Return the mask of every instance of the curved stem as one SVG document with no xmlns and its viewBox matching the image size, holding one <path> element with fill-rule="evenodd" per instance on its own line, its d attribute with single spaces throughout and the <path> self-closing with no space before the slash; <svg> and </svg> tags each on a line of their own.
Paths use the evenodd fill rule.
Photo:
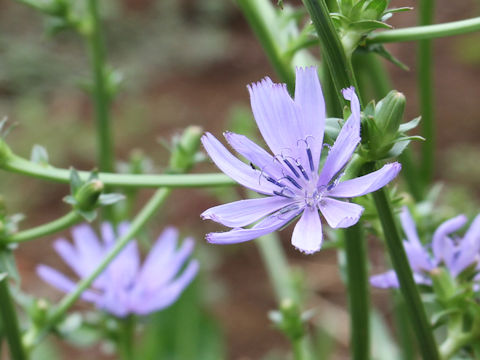
<svg viewBox="0 0 480 360">
<path fill-rule="evenodd" d="M 480 30 L 480 17 L 469 19 L 446 23 L 432 25 L 412 27 L 402 29 L 388 30 L 380 32 L 375 32 L 369 35 L 366 40 L 366 44 L 397 42 L 414 41 L 426 39 L 430 39 L 458 35 L 478 31 Z"/>
<path fill-rule="evenodd" d="M 150 188 L 167 187 L 171 188 L 190 187 L 199 187 L 222 186 L 235 185 L 234 181 L 225 175 L 220 173 L 202 174 L 187 174 L 145 175 L 122 174 L 108 173 L 98 173 L 99 179 L 106 185 L 128 188 Z M 70 183 L 70 170 L 57 168 L 49 166 L 47 167 L 37 164 L 12 154 L 1 166 L 5 170 L 30 176 L 41 179 L 64 183 Z M 84 180 L 88 178 L 91 173 L 86 171 L 79 171 L 79 176 Z"/>
<path fill-rule="evenodd" d="M 118 347 L 118 352 L 122 360 L 131 360 L 135 359 L 134 354 L 134 346 L 135 326 L 136 320 L 133 314 L 126 317 L 118 320 L 118 324 L 120 328 L 119 330 Z"/>
<path fill-rule="evenodd" d="M 434 104 L 433 85 L 433 45 L 431 39 L 425 39 L 418 42 L 418 53 L 417 61 L 418 67 L 417 76 L 419 88 L 420 106 L 422 119 L 421 124 L 422 130 L 422 134 L 425 140 L 422 144 L 422 159 L 421 163 L 423 183 L 427 186 L 433 180 L 434 168 L 435 142 Z M 433 21 L 433 14 L 434 0 L 420 0 L 419 17 L 419 21 L 421 25 L 430 25 Z"/>
<path fill-rule="evenodd" d="M 25 360 L 28 358 L 22 344 L 21 335 L 15 310 L 8 286 L 8 277 L 7 273 L 0 273 L 0 313 L 3 331 L 9 345 L 11 360 Z"/>
<path fill-rule="evenodd" d="M 90 54 L 94 79 L 94 85 L 92 95 L 95 106 L 97 130 L 98 142 L 98 155 L 99 167 L 101 171 L 110 172 L 114 171 L 114 157 L 109 108 L 110 102 L 110 97 L 107 91 L 106 80 L 105 51 L 102 37 L 100 19 L 98 7 L 98 0 L 88 0 L 88 7 L 91 23 L 91 30 L 86 34 L 86 38 Z"/>
<path fill-rule="evenodd" d="M 75 224 L 81 222 L 84 218 L 75 211 L 71 211 L 60 218 L 48 223 L 26 230 L 18 232 L 7 238 L 1 241 L 8 243 L 17 243 L 37 239 L 44 236 L 55 233 L 62 230 L 70 227 Z"/>
</svg>

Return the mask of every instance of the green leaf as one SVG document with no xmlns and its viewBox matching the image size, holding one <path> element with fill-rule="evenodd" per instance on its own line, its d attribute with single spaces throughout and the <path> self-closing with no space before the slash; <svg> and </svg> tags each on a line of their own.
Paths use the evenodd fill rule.
<svg viewBox="0 0 480 360">
<path fill-rule="evenodd" d="M 77 203 L 76 199 L 71 195 L 68 195 L 63 198 L 63 200 L 64 202 L 71 205 L 76 205 Z"/>
<path fill-rule="evenodd" d="M 419 116 L 410 121 L 406 123 L 401 124 L 399 127 L 399 131 L 403 133 L 407 132 L 417 127 L 419 123 L 421 120 L 421 116 Z"/>
<path fill-rule="evenodd" d="M 402 141 L 396 142 L 388 152 L 385 158 L 385 159 L 394 158 L 398 157 L 406 148 L 409 145 L 410 141 L 408 140 L 404 141 Z"/>
<path fill-rule="evenodd" d="M 410 68 L 395 57 L 389 52 L 388 52 L 382 44 L 374 44 L 370 46 L 367 49 L 378 54 L 394 64 L 399 67 L 403 70 L 408 71 L 409 69 Z"/>
<path fill-rule="evenodd" d="M 101 194 L 98 201 L 100 205 L 110 205 L 118 202 L 125 199 L 125 197 L 123 194 L 115 193 L 111 193 L 107 194 Z"/>
<path fill-rule="evenodd" d="M 96 219 L 97 213 L 95 210 L 84 211 L 86 210 L 77 210 L 79 209 L 75 210 L 88 222 L 91 222 Z"/>
<path fill-rule="evenodd" d="M 42 145 L 35 144 L 32 149 L 30 158 L 32 162 L 45 166 L 49 164 L 49 160 L 47 151 L 45 147 L 41 146 Z"/>
<path fill-rule="evenodd" d="M 363 33 L 367 33 L 377 29 L 388 29 L 392 28 L 391 26 L 385 23 L 375 20 L 361 20 L 363 21 L 358 21 L 350 25 L 350 29 L 359 32 Z"/>
</svg>

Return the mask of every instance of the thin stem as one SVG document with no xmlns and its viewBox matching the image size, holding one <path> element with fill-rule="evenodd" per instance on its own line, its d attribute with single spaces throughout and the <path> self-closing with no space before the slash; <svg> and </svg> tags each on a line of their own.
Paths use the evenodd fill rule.
<svg viewBox="0 0 480 360">
<path fill-rule="evenodd" d="M 155 175 L 141 174 L 143 175 L 106 173 L 98 173 L 99 178 L 105 185 L 126 188 L 150 188 L 167 187 L 171 188 L 188 187 L 197 187 L 226 186 L 233 185 L 236 183 L 225 175 L 220 173 L 202 174 L 177 174 Z M 12 155 L 1 166 L 5 170 L 41 179 L 64 183 L 70 183 L 70 170 L 43 166 L 14 155 Z M 84 180 L 88 179 L 91 173 L 86 171 L 79 171 L 79 176 Z"/>
<path fill-rule="evenodd" d="M 118 350 L 122 360 L 134 360 L 134 341 L 136 320 L 134 315 L 129 315 L 123 319 L 119 319 L 119 327 Z"/>
<path fill-rule="evenodd" d="M 127 232 L 118 239 L 114 246 L 102 261 L 90 275 L 79 282 L 74 290 L 65 296 L 58 305 L 51 315 L 50 320 L 47 327 L 38 332 L 37 337 L 34 342 L 39 341 L 42 336 L 44 336 L 47 330 L 61 319 L 66 311 L 71 307 L 80 296 L 105 269 L 125 247 L 142 228 L 152 217 L 164 202 L 170 193 L 171 189 L 161 188 L 155 192 L 155 193 L 134 219 L 131 224 Z"/>
<path fill-rule="evenodd" d="M 384 190 L 381 189 L 373 193 L 373 197 L 384 234 L 388 251 L 395 271 L 400 283 L 400 287 L 410 319 L 412 323 L 412 327 L 418 340 L 419 346 L 423 359 L 427 360 L 438 360 L 439 356 L 436 343 L 415 283 L 413 277 L 405 251 L 395 223 L 389 201 Z M 376 166 L 372 163 L 368 172 L 376 171 Z"/>
<path fill-rule="evenodd" d="M 14 360 L 24 360 L 28 359 L 22 343 L 21 336 L 15 309 L 10 293 L 8 285 L 8 277 L 7 273 L 2 273 L 0 276 L 0 314 L 2 322 L 2 327 L 9 346 L 11 357 Z"/>
<path fill-rule="evenodd" d="M 369 44 L 379 43 L 398 42 L 413 41 L 458 35 L 478 31 L 480 30 L 480 17 L 446 23 L 423 26 L 411 27 L 402 29 L 388 30 L 380 32 L 371 33 L 367 38 L 365 43 Z"/>
<path fill-rule="evenodd" d="M 7 238 L 1 241 L 8 243 L 17 243 L 37 239 L 44 236 L 55 233 L 64 229 L 68 228 L 77 223 L 81 222 L 83 218 L 77 211 L 71 211 L 60 218 L 48 223 L 26 230 L 18 232 Z"/>
<path fill-rule="evenodd" d="M 105 69 L 106 71 L 105 58 L 105 53 L 101 29 L 100 17 L 98 7 L 99 0 L 88 0 L 88 7 L 91 23 L 91 29 L 86 35 L 91 61 L 94 78 L 94 85 L 92 95 L 95 106 L 97 130 L 98 142 L 98 158 L 100 171 L 111 172 L 114 170 L 114 155 L 110 119 L 110 97 L 107 91 Z"/>
<path fill-rule="evenodd" d="M 283 55 L 281 45 L 277 42 L 278 34 L 274 33 L 277 26 L 276 11 L 268 1 L 262 0 L 236 0 L 239 6 L 251 27 L 259 40 L 273 67 L 282 81 L 286 83 L 289 90 L 293 92 L 295 81 L 294 69 Z"/>
<path fill-rule="evenodd" d="M 417 79 L 419 87 L 420 109 L 422 120 L 421 124 L 422 128 L 422 134 L 425 140 L 422 144 L 422 158 L 421 165 L 423 182 L 427 185 L 432 182 L 434 173 L 435 149 L 435 130 L 434 115 L 433 72 L 433 51 L 431 38 L 419 41 L 418 48 L 417 62 L 418 66 Z M 434 0 L 420 0 L 419 17 L 420 25 L 429 25 L 433 22 L 434 6 Z"/>
<path fill-rule="evenodd" d="M 302 339 L 298 339 L 296 340 L 292 340 L 293 353 L 294 357 L 293 355 L 294 360 L 305 360 L 304 351 L 304 346 L 302 342 Z"/>
<path fill-rule="evenodd" d="M 368 276 L 366 259 L 367 257 L 366 244 L 362 229 L 362 224 L 358 223 L 344 231 L 345 240 L 344 243 L 346 254 L 347 262 L 348 284 L 348 296 L 351 324 L 350 343 L 352 358 L 354 360 L 366 360 L 370 359 L 370 339 L 369 324 L 370 302 Z"/>
</svg>

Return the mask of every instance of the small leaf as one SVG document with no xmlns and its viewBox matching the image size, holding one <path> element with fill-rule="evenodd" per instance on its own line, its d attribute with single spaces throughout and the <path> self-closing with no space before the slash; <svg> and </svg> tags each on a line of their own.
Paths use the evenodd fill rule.
<svg viewBox="0 0 480 360">
<path fill-rule="evenodd" d="M 125 197 L 123 194 L 115 193 L 111 193 L 107 194 L 104 194 L 100 195 L 99 200 L 98 199 L 100 205 L 110 205 L 118 202 L 125 199 Z"/>
<path fill-rule="evenodd" d="M 388 52 L 382 44 L 376 44 L 369 46 L 369 50 L 378 54 L 391 62 L 399 67 L 403 70 L 408 71 L 409 69 L 410 68 L 395 57 L 389 52 Z"/>
<path fill-rule="evenodd" d="M 63 200 L 64 202 L 71 205 L 76 205 L 77 203 L 76 199 L 71 195 L 68 195 L 63 198 Z"/>
<path fill-rule="evenodd" d="M 399 131 L 403 133 L 407 132 L 417 127 L 419 123 L 421 120 L 421 116 L 419 116 L 410 121 L 406 123 L 401 124 L 399 127 Z"/>
<path fill-rule="evenodd" d="M 32 149 L 31 154 L 31 158 L 30 156 L 31 161 L 37 164 L 43 165 L 45 166 L 49 164 L 49 160 L 47 150 L 43 146 L 36 144 L 35 144 Z"/>
<path fill-rule="evenodd" d="M 349 29 L 351 29 L 358 32 L 367 33 L 377 29 L 389 29 L 393 28 L 389 25 L 385 23 L 379 21 L 373 20 L 363 20 L 351 24 Z"/>
<path fill-rule="evenodd" d="M 77 210 L 79 209 L 75 210 L 88 222 L 91 222 L 96 219 L 97 213 L 95 210 L 83 211 L 85 210 Z"/>
<path fill-rule="evenodd" d="M 449 315 L 450 315 L 461 312 L 456 308 L 448 308 L 450 309 L 443 310 L 438 312 L 433 315 L 431 319 L 432 327 L 435 328 L 445 323 L 445 319 L 443 319 Z"/>
<path fill-rule="evenodd" d="M 70 184 L 71 194 L 75 194 L 82 185 L 83 183 L 77 171 L 72 167 L 70 171 Z"/>
<path fill-rule="evenodd" d="M 394 158 L 399 156 L 406 148 L 409 145 L 410 141 L 406 140 L 408 141 L 403 141 L 395 142 L 395 143 L 389 151 L 386 156 L 385 159 Z"/>
</svg>

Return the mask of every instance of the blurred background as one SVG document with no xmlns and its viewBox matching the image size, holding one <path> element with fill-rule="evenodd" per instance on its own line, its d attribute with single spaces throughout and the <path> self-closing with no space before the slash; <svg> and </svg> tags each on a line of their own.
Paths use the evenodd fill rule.
<svg viewBox="0 0 480 360">
<path fill-rule="evenodd" d="M 108 62 L 124 75 L 123 89 L 112 107 L 116 155 L 119 162 L 127 162 L 133 152 L 146 154 L 151 161 L 151 171 L 158 173 L 165 169 L 168 153 L 161 143 L 188 125 L 197 124 L 219 136 L 226 129 L 254 129 L 246 85 L 265 76 L 276 77 L 261 48 L 233 0 L 102 0 Z M 199 215 L 203 210 L 218 203 L 217 197 L 234 198 L 242 190 L 231 188 L 214 191 L 177 189 L 149 227 L 148 235 L 154 238 L 167 223 L 180 227 L 183 235 L 193 235 L 197 241 L 197 253 L 203 264 L 203 274 L 175 306 L 144 321 L 143 326 L 151 331 L 137 341 L 143 344 L 145 351 L 142 359 L 164 359 L 147 351 L 160 343 L 177 353 L 177 359 L 284 359 L 289 343 L 271 324 L 266 314 L 277 306 L 257 249 L 253 242 L 225 247 L 209 245 L 203 240 L 206 232 L 220 229 L 220 225 L 201 221 Z M 13 151 L 28 158 L 35 143 L 48 149 L 50 164 L 87 170 L 95 167 L 96 152 L 92 105 L 82 87 L 91 74 L 84 44 L 75 33 L 67 31 L 51 37 L 53 25 L 35 11 L 9 0 L 0 0 L 0 117 L 7 116 L 16 126 L 7 139 Z M 480 33 L 435 40 L 435 92 L 437 135 L 436 179 L 445 185 L 441 190 L 441 202 L 471 216 L 479 210 L 480 156 Z M 345 289 L 340 277 L 336 252 L 328 250 L 309 256 L 301 255 L 288 244 L 292 228 L 288 228 L 280 234 L 291 263 L 304 273 L 302 284 L 310 293 L 309 304 L 317 309 L 312 329 L 333 352 L 332 359 L 347 359 L 348 334 Z M 1 195 L 10 213 L 23 213 L 26 217 L 19 226 L 27 228 L 58 218 L 70 208 L 61 200 L 69 191 L 69 187 L 2 172 L 0 176 Z M 66 270 L 49 244 L 56 236 L 21 245 L 16 257 L 22 278 L 22 288 L 25 292 L 57 301 L 62 294 L 41 283 L 35 274 L 35 267 L 41 262 Z M 405 93 L 407 100 L 407 121 L 419 115 L 416 88 L 415 43 L 387 44 L 393 54 L 411 68 L 408 72 L 386 63 L 396 89 Z M 97 344 L 94 333 L 87 333 L 82 338 L 84 349 L 77 349 L 78 341 L 61 342 L 52 337 L 44 345 L 42 359 L 85 359 L 87 355 L 96 359 L 111 359 L 109 343 Z M 480 2 L 437 0 L 435 22 L 444 22 L 479 16 Z M 378 240 L 368 239 L 371 245 L 372 273 L 384 270 L 387 266 Z M 389 22 L 396 27 L 414 26 L 416 21 L 416 10 L 395 15 Z M 373 290 L 374 303 L 387 315 L 391 298 L 387 292 Z M 393 1 L 392 6 L 416 6 L 416 1 Z M 216 171 L 212 165 L 204 164 L 197 171 Z M 90 311 L 89 307 L 79 302 L 75 310 Z M 173 334 L 182 334 L 183 340 L 173 339 Z M 150 191 L 143 191 L 139 196 L 146 199 Z"/>
</svg>

